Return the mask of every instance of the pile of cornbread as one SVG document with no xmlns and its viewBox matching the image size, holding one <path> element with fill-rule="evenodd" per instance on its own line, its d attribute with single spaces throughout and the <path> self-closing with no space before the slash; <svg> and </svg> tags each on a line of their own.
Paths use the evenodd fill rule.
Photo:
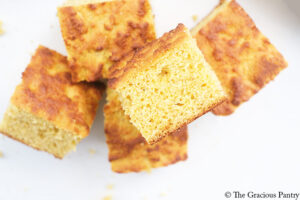
<svg viewBox="0 0 300 200">
<path fill-rule="evenodd" d="M 216 115 L 226 116 L 231 114 L 243 103 L 247 101 L 278 75 L 280 71 L 287 67 L 287 63 L 283 57 L 264 35 L 259 30 L 243 8 L 234 0 L 222 0 L 207 17 L 190 30 L 182 24 L 158 38 L 156 36 L 153 14 L 149 0 L 70 0 L 56 10 L 67 52 L 67 57 L 44 46 L 39 46 L 22 75 L 22 81 L 16 88 L 0 126 L 0 132 L 33 148 L 50 153 L 60 159 L 76 148 L 77 144 L 88 135 L 94 122 L 99 102 L 106 91 L 106 103 L 103 110 L 105 119 L 104 128 L 109 153 L 108 157 L 113 171 L 120 173 L 147 171 L 179 162 L 187 159 L 188 124 L 210 111 Z"/>
</svg>

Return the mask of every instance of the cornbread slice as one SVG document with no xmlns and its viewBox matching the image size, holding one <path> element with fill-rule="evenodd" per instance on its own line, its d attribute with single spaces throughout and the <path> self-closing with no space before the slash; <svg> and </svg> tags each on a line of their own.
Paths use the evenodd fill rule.
<svg viewBox="0 0 300 200">
<path fill-rule="evenodd" d="M 75 0 L 70 0 L 63 6 L 58 8 L 58 15 L 62 33 L 68 53 L 68 59 L 72 67 L 72 78 L 73 82 L 86 81 L 90 82 L 108 78 L 108 69 L 116 62 L 129 52 L 142 46 L 156 38 L 154 23 L 151 7 L 148 0 L 121 0 L 105 1 L 89 0 L 81 2 Z"/>
<path fill-rule="evenodd" d="M 187 158 L 187 127 L 185 126 L 169 136 L 169 137 L 163 139 L 159 142 L 153 145 L 148 145 L 140 133 L 130 122 L 128 116 L 126 116 L 122 108 L 121 103 L 118 99 L 117 94 L 113 89 L 107 89 L 107 102 L 104 108 L 104 113 L 105 119 L 104 123 L 107 143 L 109 148 L 109 160 L 111 163 L 112 170 L 119 173 L 137 172 L 144 171 L 149 171 L 153 168 L 161 167 L 181 161 L 186 160 Z"/>
<path fill-rule="evenodd" d="M 252 20 L 239 4 L 234 1 L 224 1 L 207 17 L 192 30 L 193 37 L 196 38 L 198 45 L 204 55 L 207 62 L 211 65 L 221 82 L 229 98 L 224 103 L 213 109 L 213 113 L 217 115 L 228 115 L 234 112 L 237 107 L 256 93 L 275 77 L 281 70 L 287 67 L 287 64 L 283 57 L 270 42 L 257 28 Z"/>
<path fill-rule="evenodd" d="M 36 51 L 31 61 L 22 76 L 22 83 L 18 85 L 10 101 L 10 104 L 0 125 L 0 132 L 8 136 L 32 147 L 36 149 L 48 152 L 59 158 L 63 158 L 65 154 L 74 149 L 79 141 L 88 135 L 96 113 L 99 101 L 101 97 L 101 89 L 94 85 L 84 83 L 76 84 L 72 84 L 70 70 L 68 67 L 67 58 L 54 51 L 40 45 Z"/>
<path fill-rule="evenodd" d="M 189 31 L 184 25 L 180 24 L 177 28 L 162 36 L 161 38 L 150 43 L 143 48 L 137 50 L 133 55 L 129 55 L 130 59 L 125 58 L 124 60 L 129 61 L 125 65 L 123 60 L 114 66 L 111 73 L 114 78 L 109 80 L 108 84 L 111 88 L 116 90 L 119 95 L 125 114 L 129 116 L 132 123 L 141 133 L 148 143 L 152 144 L 168 134 L 173 132 L 189 123 L 210 110 L 217 105 L 224 101 L 226 97 L 219 81 L 211 68 L 206 62 L 195 41 L 192 37 Z"/>
</svg>

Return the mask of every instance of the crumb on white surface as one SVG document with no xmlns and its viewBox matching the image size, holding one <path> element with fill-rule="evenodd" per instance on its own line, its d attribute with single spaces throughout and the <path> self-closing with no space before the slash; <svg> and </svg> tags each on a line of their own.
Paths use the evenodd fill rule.
<svg viewBox="0 0 300 200">
<path fill-rule="evenodd" d="M 0 151 L 0 158 L 4 157 L 3 153 Z"/>
<path fill-rule="evenodd" d="M 165 192 L 161 192 L 160 195 L 161 197 L 165 197 L 167 194 Z"/>
<path fill-rule="evenodd" d="M 106 187 L 107 189 L 112 190 L 114 187 L 114 185 L 112 184 L 108 184 Z"/>
<path fill-rule="evenodd" d="M 3 24 L 1 20 L 0 21 L 0 35 L 4 33 L 4 31 L 2 27 L 2 23 Z"/>
<path fill-rule="evenodd" d="M 112 200 L 112 196 L 110 195 L 108 195 L 104 197 L 103 196 L 102 200 Z"/>
<path fill-rule="evenodd" d="M 192 18 L 195 23 L 198 19 L 198 15 L 193 15 Z"/>
<path fill-rule="evenodd" d="M 89 153 L 92 155 L 94 155 L 96 152 L 96 150 L 94 149 L 89 149 Z"/>
</svg>

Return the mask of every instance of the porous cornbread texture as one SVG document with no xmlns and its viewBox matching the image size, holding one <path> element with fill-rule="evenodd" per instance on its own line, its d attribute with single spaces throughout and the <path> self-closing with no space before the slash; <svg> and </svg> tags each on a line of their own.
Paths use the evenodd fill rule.
<svg viewBox="0 0 300 200">
<path fill-rule="evenodd" d="M 126 116 L 122 108 L 121 103 L 118 99 L 117 94 L 114 90 L 108 89 L 107 92 L 107 102 L 104 108 L 104 113 L 105 119 L 104 123 L 107 143 L 109 148 L 109 160 L 111 163 L 111 167 L 114 172 L 122 173 L 148 171 L 154 168 L 165 166 L 187 159 L 187 127 L 185 126 L 174 133 L 153 145 L 148 145 L 140 133 L 130 122 L 128 116 Z"/>
<path fill-rule="evenodd" d="M 214 109 L 213 113 L 217 115 L 228 115 L 234 112 L 237 107 L 256 93 L 275 77 L 281 70 L 287 67 L 287 63 L 282 56 L 270 42 L 257 28 L 252 20 L 243 9 L 236 1 L 224 1 L 224 3 L 219 5 L 214 11 L 192 30 L 193 37 L 196 38 L 198 45 L 204 55 L 206 60 L 211 65 L 221 82 L 228 95 L 229 99 Z"/>
<path fill-rule="evenodd" d="M 203 56 L 197 46 L 189 31 L 184 25 L 180 24 L 176 29 L 164 35 L 159 39 L 152 42 L 130 55 L 130 59 L 123 59 L 129 61 L 124 65 L 124 61 L 120 62 L 121 67 L 115 65 L 112 69 L 112 75 L 115 78 L 108 80 L 109 87 L 116 90 L 119 95 L 125 114 L 129 116 L 132 123 L 141 133 L 148 143 L 152 144 L 168 134 L 173 132 L 202 115 L 225 100 L 225 94 L 220 83 L 210 66 L 206 62 Z"/>
<path fill-rule="evenodd" d="M 32 147 L 36 149 L 48 152 L 59 158 L 63 158 L 66 153 L 75 149 L 76 145 L 80 140 L 88 135 L 95 116 L 99 101 L 101 97 L 101 88 L 91 84 L 80 83 L 76 84 L 71 84 L 71 74 L 68 65 L 67 58 L 54 51 L 42 46 L 40 46 L 36 51 L 30 63 L 22 75 L 22 83 L 18 85 L 10 101 L 10 104 L 0 125 L 0 132 L 8 136 Z"/>
<path fill-rule="evenodd" d="M 147 0 L 117 0 L 101 2 L 95 0 L 93 4 L 90 0 L 88 4 L 79 4 L 76 0 L 73 5 L 71 0 L 64 6 L 58 8 L 58 15 L 62 33 L 68 53 L 68 58 L 71 64 L 72 70 L 72 78 L 73 82 L 86 81 L 90 82 L 108 78 L 108 70 L 113 64 L 121 59 L 125 55 L 131 51 L 145 45 L 145 43 L 152 41 L 156 36 L 154 26 L 154 22 L 150 4 Z"/>
</svg>

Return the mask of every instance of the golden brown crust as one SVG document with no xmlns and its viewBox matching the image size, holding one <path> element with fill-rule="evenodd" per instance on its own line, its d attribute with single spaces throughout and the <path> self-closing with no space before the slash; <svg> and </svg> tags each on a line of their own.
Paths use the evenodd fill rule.
<svg viewBox="0 0 300 200">
<path fill-rule="evenodd" d="M 166 33 L 160 38 L 149 43 L 145 46 L 131 53 L 126 55 L 122 60 L 111 67 L 109 73 L 110 79 L 108 82 L 108 86 L 112 88 L 116 88 L 118 82 L 122 81 L 130 71 L 140 66 L 147 66 L 147 63 L 150 63 L 158 57 L 165 53 L 169 49 L 177 45 L 187 37 L 186 31 L 188 31 L 183 24 L 179 24 L 176 29 L 169 31 L 171 32 Z"/>
<path fill-rule="evenodd" d="M 203 53 L 206 59 L 215 71 L 229 97 L 227 101 L 214 109 L 212 113 L 219 115 L 230 115 L 242 103 L 246 101 L 256 93 L 275 77 L 281 70 L 287 67 L 287 63 L 282 56 L 261 32 L 257 28 L 252 20 L 239 4 L 235 0 L 222 3 L 205 19 L 196 27 L 192 30 L 192 34 L 196 39 L 199 47 Z"/>
<path fill-rule="evenodd" d="M 87 136 L 97 111 L 98 103 L 101 97 L 102 89 L 94 84 L 88 84 L 84 83 L 76 84 L 71 84 L 71 73 L 66 58 L 58 53 L 42 46 L 40 46 L 32 58 L 31 62 L 23 73 L 22 79 L 22 83 L 18 85 L 11 99 L 11 103 L 16 106 L 43 119 L 52 122 L 57 127 L 66 130 L 68 130 L 83 137 Z"/>
<path fill-rule="evenodd" d="M 150 3 L 146 0 L 119 0 L 113 1 L 90 4 L 60 7 L 58 9 L 58 15 L 60 22 L 62 33 L 68 53 L 68 58 L 72 65 L 72 77 L 73 81 L 77 82 L 85 80 L 88 81 L 96 81 L 103 78 L 108 78 L 107 72 L 110 66 L 121 59 L 121 58 L 132 50 L 142 47 L 146 43 L 156 38 L 153 19 Z"/>
<path fill-rule="evenodd" d="M 160 167 L 175 163 L 179 161 L 187 160 L 187 129 L 186 125 L 168 137 L 163 139 L 154 145 L 148 145 L 140 133 L 130 122 L 128 117 L 124 113 L 115 91 L 108 89 L 107 94 L 107 98 L 108 102 L 104 108 L 105 121 L 104 123 L 105 127 L 106 139 L 109 149 L 109 161 L 111 162 L 112 170 L 119 173 L 147 171 L 153 168 Z"/>
<path fill-rule="evenodd" d="M 66 33 L 66 39 L 69 40 L 74 40 L 78 38 L 87 32 L 87 27 L 86 27 L 82 18 L 77 17 L 77 14 L 75 10 L 71 7 L 62 7 L 61 9 L 60 7 L 60 12 L 64 14 L 61 16 L 66 18 L 63 20 Z"/>
</svg>

